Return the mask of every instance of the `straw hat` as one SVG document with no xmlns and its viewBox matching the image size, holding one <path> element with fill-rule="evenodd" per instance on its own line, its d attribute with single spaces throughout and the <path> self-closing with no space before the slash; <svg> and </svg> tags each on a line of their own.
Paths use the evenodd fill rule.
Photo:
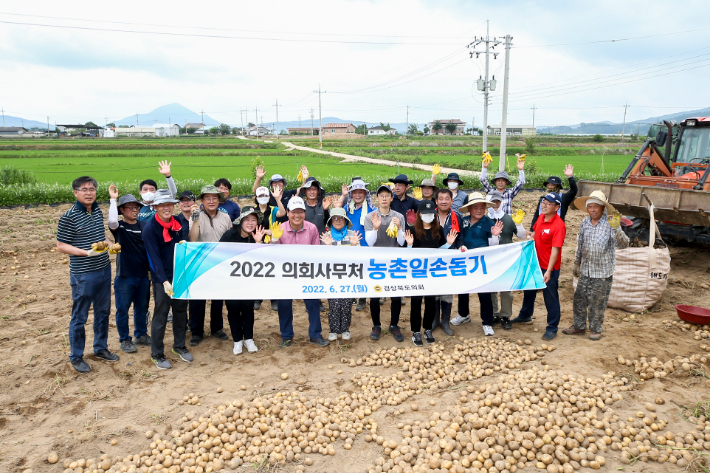
<svg viewBox="0 0 710 473">
<path fill-rule="evenodd" d="M 590 196 L 578 197 L 574 202 L 575 207 L 580 210 L 586 209 L 587 204 L 591 203 L 595 203 L 606 207 L 607 212 L 612 213 L 616 211 L 616 210 L 608 201 L 606 197 L 602 191 L 596 190 L 591 193 Z"/>
<path fill-rule="evenodd" d="M 479 192 L 473 192 L 468 196 L 469 200 L 466 204 L 461 206 L 460 208 L 467 207 L 478 203 L 482 203 L 486 204 L 487 209 L 495 205 L 493 202 L 487 201 L 483 194 Z"/>
</svg>

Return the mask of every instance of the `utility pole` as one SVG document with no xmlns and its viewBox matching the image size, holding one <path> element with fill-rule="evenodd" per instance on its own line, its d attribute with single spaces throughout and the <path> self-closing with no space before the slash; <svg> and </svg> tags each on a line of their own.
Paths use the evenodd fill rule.
<svg viewBox="0 0 710 473">
<path fill-rule="evenodd" d="M 4 128 L 5 126 L 5 121 L 4 110 L 4 106 L 2 109 L 3 126 Z"/>
<path fill-rule="evenodd" d="M 278 106 L 278 101 L 276 98 L 276 105 L 275 103 L 276 111 L 276 132 L 277 140 L 279 140 L 279 127 L 278 110 L 279 104 Z"/>
<path fill-rule="evenodd" d="M 409 107 L 407 104 L 407 117 L 406 124 L 405 137 L 409 136 L 408 135 L 408 115 Z"/>
<path fill-rule="evenodd" d="M 243 109 L 245 110 L 240 110 L 240 116 L 242 111 L 243 113 L 244 111 L 244 118 L 246 121 L 248 127 L 248 109 Z M 244 120 L 242 120 L 242 135 L 244 135 Z"/>
<path fill-rule="evenodd" d="M 201 121 L 204 126 L 204 112 L 202 109 L 201 114 Z"/>
<path fill-rule="evenodd" d="M 509 67 L 510 51 L 512 36 L 506 34 L 505 39 L 505 64 L 504 73 L 503 96 L 502 120 L 501 127 L 500 156 L 499 167 L 499 171 L 505 170 L 505 165 L 507 162 L 507 116 L 508 100 L 509 78 Z"/>
<path fill-rule="evenodd" d="M 534 130 L 535 126 L 535 112 L 536 108 L 535 103 L 532 108 L 533 113 L 532 118 L 532 127 Z"/>
<path fill-rule="evenodd" d="M 477 89 L 483 92 L 484 96 L 483 142 L 483 151 L 487 152 L 488 117 L 489 95 L 489 91 L 495 91 L 496 83 L 495 76 L 489 81 L 489 56 L 492 54 L 495 60 L 499 53 L 489 51 L 503 42 L 495 38 L 491 40 L 489 37 L 489 22 L 487 19 L 487 32 L 485 38 L 479 38 L 475 37 L 474 41 L 466 47 L 474 47 L 473 51 L 469 53 L 471 58 L 475 54 L 477 59 L 480 54 L 485 54 L 485 78 L 479 78 L 477 82 Z M 481 44 L 485 44 L 485 52 L 477 51 L 474 48 Z"/>
<path fill-rule="evenodd" d="M 258 111 L 258 107 L 255 106 L 255 118 L 256 132 L 256 136 L 258 140 L 259 134 L 259 128 Z"/>
<path fill-rule="evenodd" d="M 138 120 L 138 116 L 139 116 L 137 112 L 136 114 L 136 126 L 140 125 L 139 124 Z"/>
<path fill-rule="evenodd" d="M 624 117 L 623 121 L 621 139 L 623 140 L 625 129 L 625 121 L 626 117 L 627 109 L 629 106 L 627 102 L 624 106 Z"/>
<path fill-rule="evenodd" d="M 301 118 L 300 114 L 298 118 L 299 122 L 299 129 L 301 126 Z"/>
<path fill-rule="evenodd" d="M 313 136 L 313 130 L 314 132 L 313 124 L 314 114 L 313 107 L 310 112 L 311 118 L 311 136 Z"/>
<path fill-rule="evenodd" d="M 49 118 L 47 115 L 47 135 L 48 137 L 50 132 L 49 123 Z"/>
<path fill-rule="evenodd" d="M 320 149 L 322 149 L 322 136 L 323 132 L 322 127 L 322 115 L 321 98 L 321 94 L 327 92 L 325 91 L 321 91 L 320 85 L 319 83 L 319 87 L 317 91 L 314 91 L 314 93 L 318 93 L 319 99 L 319 135 Z"/>
</svg>

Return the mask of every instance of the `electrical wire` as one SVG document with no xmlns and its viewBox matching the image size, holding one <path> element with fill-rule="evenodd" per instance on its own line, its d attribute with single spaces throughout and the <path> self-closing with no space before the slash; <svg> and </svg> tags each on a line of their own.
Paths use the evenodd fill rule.
<svg viewBox="0 0 710 473">
<path fill-rule="evenodd" d="M 511 46 L 516 49 L 529 48 L 556 47 L 562 46 L 577 45 L 608 43 L 613 43 L 652 38 L 674 35 L 685 34 L 710 30 L 710 28 L 703 28 L 699 29 L 689 30 L 674 32 L 664 33 L 649 35 L 634 37 L 599 40 L 584 42 L 561 43 L 555 44 L 539 45 L 517 46 Z"/>
</svg>

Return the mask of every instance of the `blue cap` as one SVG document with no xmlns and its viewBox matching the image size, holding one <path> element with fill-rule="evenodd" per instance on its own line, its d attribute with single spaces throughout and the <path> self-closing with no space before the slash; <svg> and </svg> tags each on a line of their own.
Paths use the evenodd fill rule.
<svg viewBox="0 0 710 473">
<path fill-rule="evenodd" d="M 561 205 L 561 201 L 559 195 L 555 193 L 548 193 L 543 197 L 544 199 L 557 205 Z"/>
</svg>

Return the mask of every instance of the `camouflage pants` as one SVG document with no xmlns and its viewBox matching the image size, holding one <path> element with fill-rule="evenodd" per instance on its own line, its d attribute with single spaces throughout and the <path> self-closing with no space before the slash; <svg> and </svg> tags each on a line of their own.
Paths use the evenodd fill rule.
<svg viewBox="0 0 710 473">
<path fill-rule="evenodd" d="M 612 284 L 613 277 L 605 278 L 592 278 L 585 276 L 581 276 L 578 281 L 577 287 L 574 294 L 573 307 L 573 313 L 574 327 L 578 329 L 586 330 L 587 326 L 587 319 L 589 322 L 589 327 L 592 332 L 602 333 L 603 328 L 604 316 Z"/>
</svg>

